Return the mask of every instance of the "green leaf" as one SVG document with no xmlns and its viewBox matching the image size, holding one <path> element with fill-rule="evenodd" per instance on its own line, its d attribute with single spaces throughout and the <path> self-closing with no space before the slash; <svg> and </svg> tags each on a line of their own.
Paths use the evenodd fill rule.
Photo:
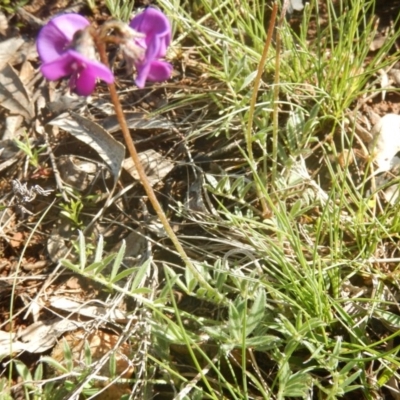
<svg viewBox="0 0 400 400">
<path fill-rule="evenodd" d="M 242 333 L 243 321 L 239 311 L 235 306 L 233 302 L 232 301 L 229 305 L 229 331 L 231 335 L 236 341 L 240 342 L 242 339 Z"/>
<path fill-rule="evenodd" d="M 99 236 L 96 249 L 94 260 L 95 263 L 100 262 L 101 262 L 104 248 L 104 239 L 103 235 L 99 235 Z"/>
<path fill-rule="evenodd" d="M 27 366 L 22 362 L 18 360 L 14 360 L 13 362 L 19 374 L 25 383 L 26 382 L 33 382 L 33 379 L 31 374 Z"/>
<path fill-rule="evenodd" d="M 65 338 L 63 338 L 63 354 L 66 367 L 69 372 L 71 372 L 73 369 L 73 358 L 71 349 L 69 345 L 69 344 Z"/>
<path fill-rule="evenodd" d="M 133 274 L 137 271 L 138 267 L 132 267 L 127 269 L 126 269 L 121 272 L 115 276 L 111 281 L 110 279 L 110 283 L 114 283 L 118 282 L 123 279 Z"/>
<path fill-rule="evenodd" d="M 350 384 L 356 380 L 360 375 L 363 372 L 362 369 L 359 369 L 359 370 L 355 372 L 349 377 L 341 383 L 341 387 L 343 388 L 344 392 L 347 392 L 353 390 L 358 387 L 358 385 L 352 386 L 350 390 Z"/>
<path fill-rule="evenodd" d="M 109 360 L 109 368 L 110 378 L 113 379 L 116 377 L 116 358 L 115 353 L 112 353 Z"/>
<path fill-rule="evenodd" d="M 40 362 L 35 370 L 34 375 L 34 381 L 39 381 L 43 379 L 43 364 L 41 363 Z"/>
<path fill-rule="evenodd" d="M 297 397 L 304 398 L 308 397 L 308 395 L 312 386 L 312 378 L 309 374 L 304 371 L 299 371 L 298 373 L 292 374 L 288 376 L 286 382 L 284 383 L 284 387 L 282 391 L 280 390 L 281 397 L 278 397 L 282 399 L 289 397 Z"/>
<path fill-rule="evenodd" d="M 63 259 L 59 261 L 63 266 L 77 273 L 82 274 L 82 270 L 77 266 L 73 264 L 68 260 L 64 259 Z"/>
<path fill-rule="evenodd" d="M 246 337 L 250 335 L 257 327 L 261 322 L 263 320 L 266 306 L 266 294 L 264 290 L 260 289 L 256 295 L 255 299 L 246 319 Z"/>
<path fill-rule="evenodd" d="M 131 286 L 130 292 L 133 293 L 141 286 L 143 286 L 144 280 L 147 275 L 148 275 L 151 261 L 152 260 L 148 259 L 139 267 L 136 274 Z"/>
<path fill-rule="evenodd" d="M 84 354 L 85 364 L 86 366 L 90 366 L 92 363 L 92 354 L 90 346 L 88 341 L 86 340 L 85 339 L 84 346 Z"/>
<path fill-rule="evenodd" d="M 114 261 L 110 277 L 111 282 L 113 281 L 117 274 L 119 269 L 121 266 L 124 256 L 126 248 L 126 243 L 124 239 L 121 244 L 121 246 L 118 252 Z"/>
<path fill-rule="evenodd" d="M 266 335 L 264 336 L 256 336 L 249 338 L 246 339 L 246 346 L 252 348 L 257 351 L 267 351 L 276 347 L 280 344 L 283 343 L 283 339 L 273 335 Z"/>
<path fill-rule="evenodd" d="M 387 325 L 391 329 L 396 330 L 400 329 L 400 316 L 388 311 L 378 309 L 374 309 L 374 316 L 380 320 Z"/>
<path fill-rule="evenodd" d="M 54 369 L 62 374 L 66 374 L 69 372 L 67 368 L 65 366 L 54 359 L 48 356 L 43 356 L 42 358 L 41 356 L 40 362 L 44 362 L 49 365 Z"/>
<path fill-rule="evenodd" d="M 244 81 L 242 85 L 239 90 L 240 91 L 247 87 L 250 83 L 254 81 L 254 80 L 257 75 L 258 70 L 255 70 L 245 77 Z"/>
</svg>

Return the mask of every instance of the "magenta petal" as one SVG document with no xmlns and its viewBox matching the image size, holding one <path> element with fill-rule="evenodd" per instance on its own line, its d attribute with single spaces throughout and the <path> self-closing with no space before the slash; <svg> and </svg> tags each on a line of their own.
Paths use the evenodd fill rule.
<svg viewBox="0 0 400 400">
<path fill-rule="evenodd" d="M 83 29 L 89 25 L 89 21 L 85 18 L 78 14 L 65 14 L 54 18 L 40 30 L 37 40 L 37 50 L 41 59 L 44 63 L 52 61 L 63 53 L 71 43 L 74 35 L 77 31 Z"/>
<path fill-rule="evenodd" d="M 143 33 L 147 35 L 151 34 L 170 36 L 171 29 L 170 24 L 168 19 L 162 12 L 155 8 L 151 7 L 147 7 L 143 12 L 135 16 L 131 21 L 129 26 L 139 32 Z"/>
<path fill-rule="evenodd" d="M 145 64 L 147 65 L 136 65 L 137 76 L 136 77 L 135 81 L 136 85 L 140 88 L 143 88 L 145 85 L 149 72 L 150 68 L 150 64 Z"/>
<path fill-rule="evenodd" d="M 168 18 L 160 11 L 149 6 L 146 10 L 133 18 L 129 25 L 135 30 L 146 35 L 145 40 L 147 46 L 157 39 L 158 44 L 158 51 L 157 58 L 164 57 L 168 46 L 171 40 L 171 27 Z"/>
<path fill-rule="evenodd" d="M 97 61 L 88 59 L 81 54 L 73 50 L 70 50 L 69 53 L 71 53 L 76 61 L 78 61 L 80 65 L 84 66 L 88 71 L 88 73 L 93 74 L 97 78 L 103 80 L 108 83 L 113 83 L 114 79 L 113 74 L 109 68 L 103 64 Z"/>
<path fill-rule="evenodd" d="M 110 69 L 103 64 L 99 62 L 87 59 L 80 54 L 74 51 L 70 51 L 73 53 L 75 60 L 79 63 L 80 67 L 77 74 L 71 78 L 72 80 L 72 84 L 76 87 L 72 87 L 73 91 L 79 95 L 85 96 L 89 96 L 94 90 L 97 78 L 101 79 L 108 83 L 112 83 L 114 81 L 114 77 Z"/>
<path fill-rule="evenodd" d="M 44 64 L 41 67 L 42 74 L 49 80 L 56 80 L 71 75 L 71 87 L 77 94 L 87 96 L 93 92 L 97 78 L 101 79 L 108 83 L 112 83 L 114 81 L 114 77 L 110 69 L 101 63 L 100 62 L 88 59 L 79 53 L 73 50 L 69 50 L 55 60 Z"/>
<path fill-rule="evenodd" d="M 145 34 L 144 41 L 147 46 L 143 46 L 142 39 L 135 39 L 136 45 L 146 49 L 143 59 L 139 60 L 135 63 L 137 74 L 135 81 L 139 88 L 144 88 L 146 80 L 157 81 L 167 80 L 171 76 L 172 70 L 172 65 L 161 60 L 165 55 L 171 40 L 171 28 L 169 20 L 162 12 L 157 9 L 152 7 L 148 7 L 140 14 L 135 16 L 130 23 L 129 26 L 138 32 Z"/>
<path fill-rule="evenodd" d="M 75 58 L 70 52 L 66 52 L 61 56 L 54 60 L 43 64 L 40 69 L 44 77 L 49 80 L 57 80 L 64 77 L 72 74 L 74 70 L 73 68 L 75 60 Z"/>
<path fill-rule="evenodd" d="M 90 65 L 90 69 L 92 69 L 95 74 L 97 78 L 102 80 L 109 84 L 113 83 L 114 81 L 114 76 L 111 70 L 103 64 L 98 62 L 94 62 Z"/>
<path fill-rule="evenodd" d="M 166 80 L 170 78 L 173 69 L 172 65 L 166 62 L 162 61 L 154 61 L 144 65 L 137 65 L 137 76 L 135 80 L 136 85 L 140 88 L 144 88 L 146 80 L 157 82 Z"/>
<path fill-rule="evenodd" d="M 96 76 L 87 68 L 81 71 L 75 81 L 75 76 L 70 79 L 74 79 L 75 88 L 73 88 L 74 92 L 79 95 L 84 96 L 88 96 L 94 91 L 96 82 Z"/>
<path fill-rule="evenodd" d="M 168 80 L 171 76 L 173 68 L 173 66 L 169 63 L 162 61 L 153 61 L 150 66 L 149 72 L 147 78 L 148 80 L 153 81 L 161 81 Z"/>
</svg>

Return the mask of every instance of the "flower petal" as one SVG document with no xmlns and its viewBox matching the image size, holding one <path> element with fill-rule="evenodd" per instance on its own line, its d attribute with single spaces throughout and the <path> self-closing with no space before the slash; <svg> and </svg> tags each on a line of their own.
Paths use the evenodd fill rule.
<svg viewBox="0 0 400 400">
<path fill-rule="evenodd" d="M 173 66 L 169 63 L 162 61 L 153 61 L 150 66 L 149 72 L 147 78 L 148 80 L 157 82 L 160 81 L 168 80 L 171 76 L 173 68 Z"/>
<path fill-rule="evenodd" d="M 74 34 L 79 30 L 83 29 L 89 25 L 89 21 L 85 18 L 78 14 L 65 14 L 54 18 L 40 30 L 37 40 L 37 50 L 42 61 L 45 63 L 52 61 L 58 57 L 67 49 L 68 45 L 72 42 Z"/>
<path fill-rule="evenodd" d="M 141 33 L 146 34 L 145 41 L 147 46 L 157 40 L 158 44 L 157 47 L 158 51 L 157 58 L 164 57 L 168 46 L 171 40 L 171 28 L 169 20 L 162 12 L 155 8 L 151 7 L 147 7 L 142 13 L 135 16 L 130 23 L 130 27 Z"/>
<path fill-rule="evenodd" d="M 70 78 L 73 79 L 75 87 L 73 88 L 72 88 L 75 93 L 82 96 L 88 96 L 94 91 L 96 82 L 96 77 L 89 68 L 85 68 L 80 71 L 76 79 L 75 80 L 75 77 Z"/>
<path fill-rule="evenodd" d="M 136 85 L 140 88 L 142 88 L 144 87 L 149 73 L 150 67 L 150 63 L 146 64 L 136 65 L 137 76 L 136 77 L 135 81 Z"/>
<path fill-rule="evenodd" d="M 97 61 L 88 59 L 79 53 L 74 51 L 70 51 L 73 55 L 75 61 L 79 64 L 79 68 L 76 74 L 74 74 L 71 78 L 70 84 L 72 85 L 72 90 L 79 95 L 84 96 L 89 96 L 94 90 L 96 82 L 98 78 L 108 83 L 112 83 L 114 80 L 114 76 L 110 69 L 103 64 Z"/>
<path fill-rule="evenodd" d="M 173 69 L 172 65 L 166 62 L 162 61 L 153 61 L 153 62 L 136 66 L 137 72 L 137 76 L 135 80 L 136 85 L 140 88 L 144 88 L 146 80 L 154 81 L 157 82 L 166 80 L 170 78 Z"/>
<path fill-rule="evenodd" d="M 114 77 L 110 69 L 101 63 L 100 62 L 88 59 L 79 53 L 73 50 L 69 50 L 53 61 L 42 64 L 41 69 L 42 74 L 49 80 L 56 80 L 67 76 L 72 75 L 70 83 L 71 89 L 80 95 L 87 96 L 93 92 L 97 78 L 101 79 L 108 83 L 112 83 L 114 81 Z"/>
<path fill-rule="evenodd" d="M 45 63 L 41 65 L 40 69 L 45 78 L 49 80 L 57 80 L 66 76 L 70 75 L 74 72 L 74 68 L 75 58 L 72 53 L 68 51 L 56 59 L 52 61 Z"/>
</svg>

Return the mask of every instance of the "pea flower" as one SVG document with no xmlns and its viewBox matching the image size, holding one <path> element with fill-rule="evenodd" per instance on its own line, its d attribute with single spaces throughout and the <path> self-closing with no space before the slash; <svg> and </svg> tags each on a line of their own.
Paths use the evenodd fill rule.
<svg viewBox="0 0 400 400">
<path fill-rule="evenodd" d="M 170 78 L 172 71 L 172 64 L 161 60 L 165 55 L 171 40 L 171 28 L 169 20 L 162 12 L 155 8 L 147 7 L 143 12 L 135 16 L 128 25 L 137 32 L 144 34 L 144 38 L 135 38 L 135 45 L 142 48 L 144 54 L 138 57 L 136 51 L 136 57 L 128 57 L 124 50 L 126 61 L 135 65 L 137 73 L 135 81 L 139 89 L 144 87 L 146 80 L 153 81 L 162 81 Z"/>
<path fill-rule="evenodd" d="M 39 33 L 37 41 L 37 51 L 42 62 L 41 69 L 42 74 L 49 80 L 57 80 L 64 77 L 70 76 L 70 89 L 79 95 L 86 96 L 90 95 L 94 90 L 97 78 L 111 84 L 114 79 L 112 72 L 103 64 L 96 60 L 95 46 L 91 35 L 88 28 L 90 24 L 87 19 L 77 14 L 65 14 L 53 18 L 48 24 L 43 27 Z"/>
</svg>

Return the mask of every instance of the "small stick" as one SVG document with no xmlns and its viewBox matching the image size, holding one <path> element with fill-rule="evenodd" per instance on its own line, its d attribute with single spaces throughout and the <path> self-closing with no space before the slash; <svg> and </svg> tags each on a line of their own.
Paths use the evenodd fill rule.
<svg viewBox="0 0 400 400">
<path fill-rule="evenodd" d="M 263 72 L 266 59 L 272 39 L 278 8 L 279 7 L 276 1 L 273 6 L 266 40 L 261 58 L 258 67 L 256 78 L 255 78 L 252 96 L 249 108 L 248 124 L 247 125 L 246 133 L 247 151 L 255 182 L 257 180 L 256 176 L 256 169 L 252 147 L 252 129 L 256 103 L 262 74 Z M 256 185 L 257 196 L 261 204 L 263 215 L 266 216 L 270 215 L 270 211 L 267 204 L 264 196 L 257 182 Z"/>
</svg>

